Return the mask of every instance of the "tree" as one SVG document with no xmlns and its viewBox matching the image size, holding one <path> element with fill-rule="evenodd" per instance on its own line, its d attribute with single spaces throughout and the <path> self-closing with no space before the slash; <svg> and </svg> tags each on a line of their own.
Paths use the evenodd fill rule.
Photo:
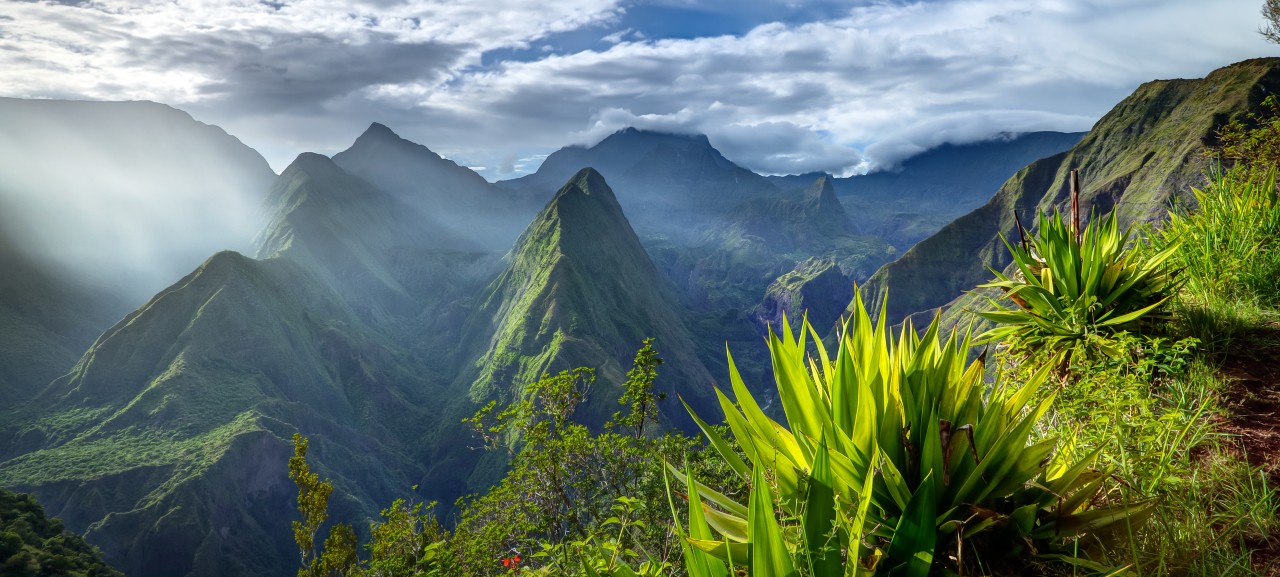
<svg viewBox="0 0 1280 577">
<path fill-rule="evenodd" d="M 293 439 L 295 454 L 289 461 L 289 477 L 297 484 L 299 491 L 297 502 L 302 519 L 292 523 L 295 540 L 299 547 L 301 566 L 298 571 L 298 577 L 327 577 L 348 575 L 357 563 L 356 550 L 357 539 L 354 531 L 349 525 L 339 524 L 333 525 L 321 551 L 316 551 L 315 538 L 328 517 L 327 507 L 333 490 L 332 482 L 320 479 L 311 469 L 306 459 L 309 443 L 308 439 L 295 432 Z"/>
<path fill-rule="evenodd" d="M 1262 10 L 1262 13 L 1266 22 L 1260 33 L 1269 41 L 1275 43 L 1280 44 L 1280 0 L 1265 0 Z"/>
<path fill-rule="evenodd" d="M 312 471 L 306 459 L 309 441 L 296 432 L 293 438 L 295 453 L 289 462 L 289 476 L 299 487 L 298 507 L 303 520 L 293 522 L 294 535 L 300 551 L 301 563 L 297 577 L 435 577 L 445 574 L 441 550 L 448 537 L 433 515 L 434 501 L 424 507 L 422 503 L 410 504 L 399 498 L 387 509 L 381 511 L 383 521 L 370 523 L 371 540 L 366 547 L 371 554 L 367 561 L 359 560 L 357 535 L 350 525 L 340 523 L 333 525 L 320 550 L 315 547 L 315 538 L 328 517 L 327 508 L 334 486 Z"/>
</svg>

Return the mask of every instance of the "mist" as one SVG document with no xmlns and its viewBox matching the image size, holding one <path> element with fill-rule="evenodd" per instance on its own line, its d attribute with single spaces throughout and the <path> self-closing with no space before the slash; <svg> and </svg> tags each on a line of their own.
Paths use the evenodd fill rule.
<svg viewBox="0 0 1280 577">
<path fill-rule="evenodd" d="M 253 241 L 264 220 L 260 203 L 275 176 L 261 156 L 218 128 L 197 122 L 184 112 L 151 102 L 31 101 L 0 99 L 0 226 L 19 253 L 47 267 L 139 304 L 189 273 L 215 252 L 228 249 L 251 254 Z"/>
</svg>

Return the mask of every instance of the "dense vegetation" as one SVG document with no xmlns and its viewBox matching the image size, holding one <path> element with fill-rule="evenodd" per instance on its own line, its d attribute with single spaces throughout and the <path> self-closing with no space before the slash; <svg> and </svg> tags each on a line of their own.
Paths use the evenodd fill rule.
<svg viewBox="0 0 1280 577">
<path fill-rule="evenodd" d="M 1270 152 L 1279 141 L 1272 116 L 1239 118 L 1220 133 L 1222 168 L 1209 173 L 1192 206 L 1175 206 L 1164 226 L 1135 233 L 1110 216 L 1070 224 L 1055 212 L 1009 249 L 1014 265 L 990 285 L 1005 290 L 997 311 L 981 313 L 998 326 L 984 337 L 994 345 L 972 360 L 969 333 L 960 329 L 947 337 L 936 318 L 921 335 L 907 322 L 896 336 L 887 328 L 883 302 L 877 322 L 857 297 L 833 353 L 806 321 L 797 332 L 786 322 L 768 340 L 781 412 L 763 409 L 729 360 L 731 394 L 716 391 L 725 425 L 690 410 L 706 441 L 655 433 L 653 388 L 660 360 L 646 341 L 624 385 L 623 408 L 598 432 L 574 422 L 574 413 L 595 378 L 590 368 L 545 376 L 504 408 L 492 402 L 467 421 L 489 449 L 510 451 L 510 470 L 490 492 L 462 500 L 455 530 L 445 532 L 425 508 L 397 501 L 372 528 L 368 555 L 357 554 L 354 531 L 337 524 L 319 557 L 312 551 L 328 485 L 305 469 L 306 440 L 298 439 L 293 469 L 305 518 L 295 532 L 304 555 L 301 575 L 735 575 L 947 575 L 952 574 L 1271 575 L 1280 545 L 1280 499 L 1274 449 L 1227 435 L 1237 407 L 1227 400 L 1256 394 L 1231 379 L 1231 370 L 1249 350 L 1256 364 L 1280 358 L 1280 319 L 1279 250 L 1280 204 Z M 342 562 L 307 565 L 332 555 Z"/>
<path fill-rule="evenodd" d="M 0 490 L 0 574 L 9 577 L 120 577 L 120 573 L 103 563 L 100 552 L 78 536 L 66 531 L 61 520 L 46 518 L 43 507 L 30 495 Z"/>
</svg>

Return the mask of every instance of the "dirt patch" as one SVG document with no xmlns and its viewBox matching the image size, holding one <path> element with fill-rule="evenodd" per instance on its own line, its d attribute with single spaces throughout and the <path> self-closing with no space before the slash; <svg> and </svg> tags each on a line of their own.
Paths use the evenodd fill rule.
<svg viewBox="0 0 1280 577">
<path fill-rule="evenodd" d="M 1231 347 L 1231 354 L 1222 359 L 1221 373 L 1231 383 L 1223 403 L 1229 412 L 1224 422 L 1220 423 L 1219 430 L 1236 437 L 1250 465 L 1260 468 L 1268 474 L 1272 487 L 1280 487 L 1280 327 L 1267 327 L 1242 336 L 1240 343 Z M 1280 539 L 1273 538 L 1244 544 L 1250 552 L 1254 570 L 1269 577 L 1280 577 Z"/>
<path fill-rule="evenodd" d="M 1243 336 L 1241 346 L 1233 346 L 1231 354 L 1224 358 L 1221 372 L 1232 383 L 1224 402 L 1230 415 L 1220 428 L 1223 432 L 1236 436 L 1240 441 L 1251 466 L 1264 468 L 1273 480 L 1280 482 L 1280 329 L 1267 328 Z"/>
</svg>

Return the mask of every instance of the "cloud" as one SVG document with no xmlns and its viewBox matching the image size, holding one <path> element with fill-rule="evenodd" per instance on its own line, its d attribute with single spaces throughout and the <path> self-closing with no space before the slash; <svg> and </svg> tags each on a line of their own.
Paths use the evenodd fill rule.
<svg viewBox="0 0 1280 577">
<path fill-rule="evenodd" d="M 877 168 L 886 169 L 896 168 L 901 162 L 917 154 L 944 144 L 966 144 L 990 140 L 994 137 L 1006 138 L 1016 133 L 1040 131 L 1057 131 L 1066 132 L 1077 131 L 1092 124 L 1093 117 L 1058 114 L 1048 112 L 1028 110 L 993 110 L 956 112 L 925 118 L 885 136 L 866 148 L 866 155 L 873 159 Z M 993 133 L 991 128 L 999 126 L 1018 127 L 1013 132 Z"/>
<path fill-rule="evenodd" d="M 301 112 L 322 113 L 330 100 L 379 85 L 412 82 L 437 82 L 466 51 L 466 47 L 433 42 L 401 43 L 388 33 L 369 33 L 362 42 L 353 43 L 320 34 L 270 33 L 259 29 L 213 34 L 167 35 L 128 50 L 129 65 L 195 70 L 210 80 L 198 86 L 195 90 L 200 97 L 219 100 L 221 105 L 234 108 L 242 113 Z"/>
<path fill-rule="evenodd" d="M 548 4 L 511 0 L 471 3 L 418 0 L 303 0 L 268 3 L 197 0 L 174 3 L 103 0 L 82 6 L 27 3 L 0 5 L 0 46 L 0 84 L 7 95 L 154 99 L 182 106 L 203 121 L 217 123 L 264 152 L 278 170 L 302 150 L 330 153 L 343 149 L 372 120 L 391 125 L 401 134 L 468 165 L 488 167 L 486 178 L 507 178 L 533 168 L 524 161 L 575 140 L 590 140 L 627 122 L 650 128 L 706 133 L 731 159 L 764 172 L 823 170 L 839 173 L 896 163 L 910 153 L 951 139 L 972 140 L 1039 129 L 1084 130 L 1140 83 L 1154 78 L 1197 77 L 1234 61 L 1275 51 L 1254 33 L 1260 21 L 1256 0 L 1224 0 L 1207 9 L 1201 0 L 940 0 L 924 2 L 825 3 L 801 10 L 769 2 L 746 3 L 734 8 L 735 32 L 663 38 L 664 27 L 630 15 L 669 8 L 713 16 L 724 7 L 704 1 L 572 0 Z"/>
</svg>

